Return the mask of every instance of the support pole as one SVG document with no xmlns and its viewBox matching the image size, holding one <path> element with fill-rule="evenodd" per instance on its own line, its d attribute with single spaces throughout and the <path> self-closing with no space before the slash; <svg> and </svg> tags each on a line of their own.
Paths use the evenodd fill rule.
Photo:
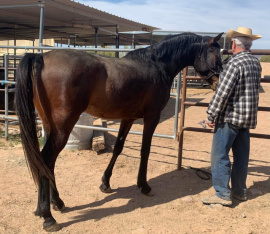
<svg viewBox="0 0 270 234">
<path fill-rule="evenodd" d="M 74 49 L 76 46 L 76 35 L 74 38 Z"/>
<path fill-rule="evenodd" d="M 119 27 L 117 24 L 116 29 L 116 35 L 117 33 L 116 38 L 116 48 L 119 49 Z M 119 58 L 119 52 L 115 52 L 115 57 L 118 58 Z"/>
<path fill-rule="evenodd" d="M 43 4 L 41 4 L 40 13 L 40 22 L 39 37 L 39 46 L 43 46 L 43 40 L 44 24 L 44 11 L 45 5 Z M 44 51 L 40 50 L 39 49 L 39 53 L 41 53 Z"/>
<path fill-rule="evenodd" d="M 135 49 L 135 35 L 133 33 L 132 38 L 132 48 Z"/>
<path fill-rule="evenodd" d="M 14 50 L 14 59 L 13 62 L 14 60 L 13 66 L 15 69 L 16 65 L 16 28 L 14 28 L 14 47 L 15 45 Z"/>
<path fill-rule="evenodd" d="M 99 47 L 98 46 L 98 29 L 96 26 L 95 31 L 95 48 Z M 97 51 L 94 52 L 97 54 Z"/>
</svg>

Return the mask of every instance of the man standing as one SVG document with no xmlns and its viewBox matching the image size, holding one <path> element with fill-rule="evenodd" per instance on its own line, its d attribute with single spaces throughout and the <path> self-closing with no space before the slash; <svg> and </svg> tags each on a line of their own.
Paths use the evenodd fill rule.
<svg viewBox="0 0 270 234">
<path fill-rule="evenodd" d="M 211 155 L 211 169 L 213 186 L 216 192 L 213 196 L 201 199 L 204 204 L 220 204 L 230 206 L 232 202 L 231 196 L 241 201 L 247 201 L 246 190 L 247 190 L 246 183 L 248 164 L 249 159 L 250 139 L 249 129 L 255 129 L 257 122 L 257 114 L 259 95 L 259 90 L 261 74 L 261 68 L 259 60 L 251 54 L 249 50 L 253 41 L 262 37 L 259 35 L 252 35 L 252 30 L 248 28 L 238 27 L 237 32 L 231 29 L 227 32 L 226 37 L 231 39 L 233 55 L 228 62 L 225 69 L 220 75 L 219 84 L 215 94 L 212 99 L 207 110 L 208 117 L 206 122 L 209 127 L 214 128 L 214 132 Z M 230 149 L 232 149 L 233 155 L 233 162 L 232 169 L 229 155 Z M 231 177 L 231 190 L 229 184 Z"/>
</svg>

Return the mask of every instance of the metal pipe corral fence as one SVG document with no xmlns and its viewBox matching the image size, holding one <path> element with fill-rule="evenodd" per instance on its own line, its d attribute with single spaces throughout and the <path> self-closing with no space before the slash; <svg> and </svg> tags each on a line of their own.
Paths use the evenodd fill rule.
<svg viewBox="0 0 270 234">
<path fill-rule="evenodd" d="M 180 170 L 182 166 L 183 143 L 184 139 L 184 131 L 200 132 L 209 133 L 213 133 L 213 129 L 207 129 L 195 127 L 186 127 L 184 126 L 185 114 L 185 107 L 187 106 L 191 106 L 206 107 L 210 104 L 208 103 L 190 102 L 186 101 L 186 96 L 187 80 L 195 78 L 191 76 L 187 76 L 187 69 L 186 67 L 183 73 L 183 84 L 181 102 L 181 113 L 179 131 L 179 138 L 178 159 L 178 169 Z M 254 55 L 270 55 L 270 50 L 255 49 L 250 51 Z M 270 139 L 270 134 L 250 133 L 250 136 L 256 138 Z M 257 111 L 263 111 L 270 112 L 270 107 L 263 107 L 259 106 Z M 221 50 L 224 56 L 225 54 L 230 55 L 232 54 L 232 50 Z M 269 83 L 270 79 L 268 78 L 263 78 L 262 80 L 261 78 L 261 83 Z"/>
</svg>

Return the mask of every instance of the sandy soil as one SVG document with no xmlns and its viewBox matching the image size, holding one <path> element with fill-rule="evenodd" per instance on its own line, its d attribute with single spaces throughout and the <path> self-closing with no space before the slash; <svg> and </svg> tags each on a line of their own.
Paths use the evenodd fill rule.
<svg viewBox="0 0 270 234">
<path fill-rule="evenodd" d="M 56 168 L 56 178 L 60 195 L 68 208 L 64 213 L 53 211 L 53 215 L 62 228 L 58 233 L 223 233 L 270 233 L 270 159 L 269 140 L 252 138 L 249 170 L 247 183 L 248 187 L 248 201 L 244 202 L 233 201 L 233 207 L 225 207 L 218 205 L 205 206 L 201 202 L 202 197 L 214 194 L 211 180 L 202 180 L 190 166 L 210 171 L 210 154 L 212 134 L 204 133 L 184 132 L 183 169 L 177 171 L 178 142 L 174 140 L 154 137 L 149 161 L 148 176 L 149 183 L 155 195 L 151 197 L 142 195 L 136 185 L 140 156 L 141 136 L 130 134 L 127 138 L 126 145 L 115 166 L 111 180 L 112 194 L 104 194 L 99 189 L 102 175 L 110 160 L 116 133 L 106 133 L 107 147 L 106 151 L 98 155 L 90 150 L 63 150 L 58 158 Z M 29 174 L 24 158 L 22 148 L 17 139 L 6 143 L 2 135 L 0 141 L 0 233 L 46 233 L 42 229 L 43 220 L 33 214 L 37 201 L 37 190 Z M 173 135 L 173 125 L 174 100 L 172 98 L 163 113 L 161 121 L 155 133 Z M 185 126 L 198 126 L 198 121 L 205 119 L 205 107 L 189 107 L 186 111 L 186 117 Z M 188 95 L 190 102 L 195 100 L 205 102 L 209 101 L 213 94 L 209 89 L 199 88 L 197 89 L 188 89 Z M 258 128 L 252 132 L 270 134 L 270 112 L 260 112 L 258 120 Z M 260 106 L 270 106 L 270 84 L 264 84 L 260 95 Z M 132 130 L 142 130 L 142 121 L 137 121 Z M 108 127 L 118 127 L 117 121 L 108 121 Z M 17 130 L 13 127 L 9 130 L 15 135 Z"/>
</svg>

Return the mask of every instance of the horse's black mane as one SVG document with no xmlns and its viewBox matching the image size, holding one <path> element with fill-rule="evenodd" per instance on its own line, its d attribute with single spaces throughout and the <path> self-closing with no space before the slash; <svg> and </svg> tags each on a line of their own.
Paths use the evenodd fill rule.
<svg viewBox="0 0 270 234">
<path fill-rule="evenodd" d="M 200 44 L 202 40 L 202 36 L 197 35 L 193 33 L 183 33 L 181 34 L 173 35 L 169 35 L 167 36 L 159 42 L 148 47 L 135 50 L 130 52 L 125 56 L 126 58 L 142 60 L 146 62 L 149 61 L 149 57 L 152 60 L 159 60 L 167 56 L 165 55 L 174 54 L 176 57 L 179 52 L 185 54 L 188 49 L 187 45 L 189 44 L 187 43 L 200 45 Z M 198 48 L 199 50 L 199 45 Z"/>
<path fill-rule="evenodd" d="M 159 82 L 170 85 L 171 77 L 176 75 L 175 72 L 178 68 L 184 67 L 193 62 L 195 57 L 199 52 L 202 48 L 202 38 L 204 43 L 208 38 L 200 36 L 193 33 L 184 33 L 180 34 L 174 35 L 169 35 L 159 42 L 148 47 L 135 50 L 128 53 L 124 58 L 139 62 L 145 64 L 149 69 L 153 66 L 155 71 L 160 70 L 159 77 L 156 75 L 151 75 L 155 83 Z"/>
</svg>

